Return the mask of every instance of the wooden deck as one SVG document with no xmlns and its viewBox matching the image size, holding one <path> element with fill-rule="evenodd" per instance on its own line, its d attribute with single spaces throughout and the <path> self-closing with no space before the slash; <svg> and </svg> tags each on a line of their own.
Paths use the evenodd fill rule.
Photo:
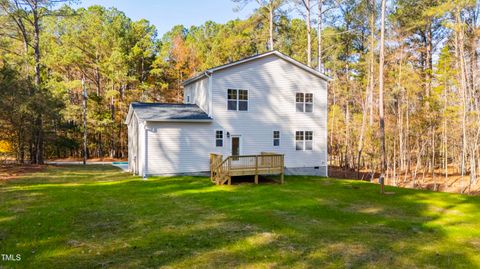
<svg viewBox="0 0 480 269">
<path fill-rule="evenodd" d="M 231 176 L 240 176 L 253 175 L 255 178 L 255 184 L 258 184 L 258 175 L 280 175 L 282 185 L 284 182 L 284 155 L 280 154 L 263 152 L 259 155 L 250 155 L 228 156 L 224 159 L 222 155 L 214 154 L 210 154 L 210 162 L 211 180 L 218 185 L 222 185 L 226 183 L 231 184 Z"/>
</svg>

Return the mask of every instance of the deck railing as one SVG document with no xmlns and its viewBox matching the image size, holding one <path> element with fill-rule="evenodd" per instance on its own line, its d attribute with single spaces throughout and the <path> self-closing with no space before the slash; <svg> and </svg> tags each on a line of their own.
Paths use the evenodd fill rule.
<svg viewBox="0 0 480 269">
<path fill-rule="evenodd" d="M 226 183 L 231 184 L 231 177 L 236 176 L 255 175 L 255 183 L 258 184 L 258 175 L 268 175 L 279 174 L 281 177 L 281 183 L 283 183 L 284 175 L 284 155 L 273 153 L 263 152 L 259 155 L 247 155 L 229 156 L 224 159 L 222 155 L 214 154 L 210 154 L 210 159 L 211 181 L 217 184 L 221 185 Z"/>
</svg>

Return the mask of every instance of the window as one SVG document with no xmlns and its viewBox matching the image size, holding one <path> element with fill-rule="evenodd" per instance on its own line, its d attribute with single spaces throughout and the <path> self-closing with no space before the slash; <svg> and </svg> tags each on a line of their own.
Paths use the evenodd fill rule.
<svg viewBox="0 0 480 269">
<path fill-rule="evenodd" d="M 296 93 L 296 111 L 299 112 L 313 112 L 313 93 Z"/>
<path fill-rule="evenodd" d="M 280 146 L 280 131 L 273 131 L 273 146 Z"/>
<path fill-rule="evenodd" d="M 223 131 L 219 130 L 221 131 L 216 131 L 215 142 L 216 140 L 216 147 L 223 147 Z"/>
<path fill-rule="evenodd" d="M 306 93 L 305 96 L 305 112 L 313 112 L 313 93 Z"/>
<path fill-rule="evenodd" d="M 237 90 L 232 89 L 228 89 L 228 110 L 237 110 Z"/>
<path fill-rule="evenodd" d="M 296 150 L 299 151 L 313 150 L 313 131 L 296 131 L 295 136 L 295 142 Z"/>
<path fill-rule="evenodd" d="M 248 111 L 248 90 L 246 90 L 228 89 L 227 96 L 227 108 L 228 110 L 241 111 Z"/>
<path fill-rule="evenodd" d="M 238 103 L 238 110 L 241 111 L 248 111 L 248 91 L 246 90 L 238 90 L 238 96 L 239 94 Z"/>
<path fill-rule="evenodd" d="M 313 132 L 311 131 L 305 131 L 305 150 L 313 150 Z"/>
<path fill-rule="evenodd" d="M 188 94 L 186 97 L 186 103 L 190 103 L 190 97 Z"/>
<path fill-rule="evenodd" d="M 296 93 L 296 111 L 299 112 L 304 112 L 304 93 Z"/>
</svg>

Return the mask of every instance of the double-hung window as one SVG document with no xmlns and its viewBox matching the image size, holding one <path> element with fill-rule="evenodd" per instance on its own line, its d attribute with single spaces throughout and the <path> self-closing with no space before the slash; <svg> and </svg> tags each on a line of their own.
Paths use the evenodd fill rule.
<svg viewBox="0 0 480 269">
<path fill-rule="evenodd" d="M 223 147 L 223 131 L 219 130 L 217 130 L 215 134 L 215 139 L 216 147 Z"/>
<path fill-rule="evenodd" d="M 280 131 L 273 131 L 273 146 L 280 146 Z"/>
<path fill-rule="evenodd" d="M 248 111 L 248 90 L 234 89 L 228 89 L 227 96 L 227 106 L 228 110 L 239 111 Z"/>
<path fill-rule="evenodd" d="M 295 136 L 295 146 L 297 151 L 302 151 L 313 150 L 313 131 L 296 131 Z"/>
<path fill-rule="evenodd" d="M 313 112 L 313 93 L 296 93 L 296 111 L 299 112 Z"/>
</svg>

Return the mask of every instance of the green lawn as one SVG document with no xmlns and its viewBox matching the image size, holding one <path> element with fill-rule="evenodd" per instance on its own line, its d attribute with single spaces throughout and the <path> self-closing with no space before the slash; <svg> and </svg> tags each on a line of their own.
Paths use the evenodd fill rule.
<svg viewBox="0 0 480 269">
<path fill-rule="evenodd" d="M 21 254 L 22 261 L 17 262 L 0 260 L 0 267 L 62 268 L 77 267 L 205 267 L 238 267 L 261 268 L 265 267 L 382 268 L 480 268 L 480 197 L 475 197 L 386 187 L 395 195 L 381 196 L 377 185 L 356 181 L 348 181 L 311 177 L 286 177 L 286 185 L 268 184 L 255 185 L 213 186 L 207 177 L 190 177 L 150 178 L 147 182 L 107 166 L 71 167 L 54 168 L 7 182 L 0 182 L 0 254 Z"/>
</svg>

